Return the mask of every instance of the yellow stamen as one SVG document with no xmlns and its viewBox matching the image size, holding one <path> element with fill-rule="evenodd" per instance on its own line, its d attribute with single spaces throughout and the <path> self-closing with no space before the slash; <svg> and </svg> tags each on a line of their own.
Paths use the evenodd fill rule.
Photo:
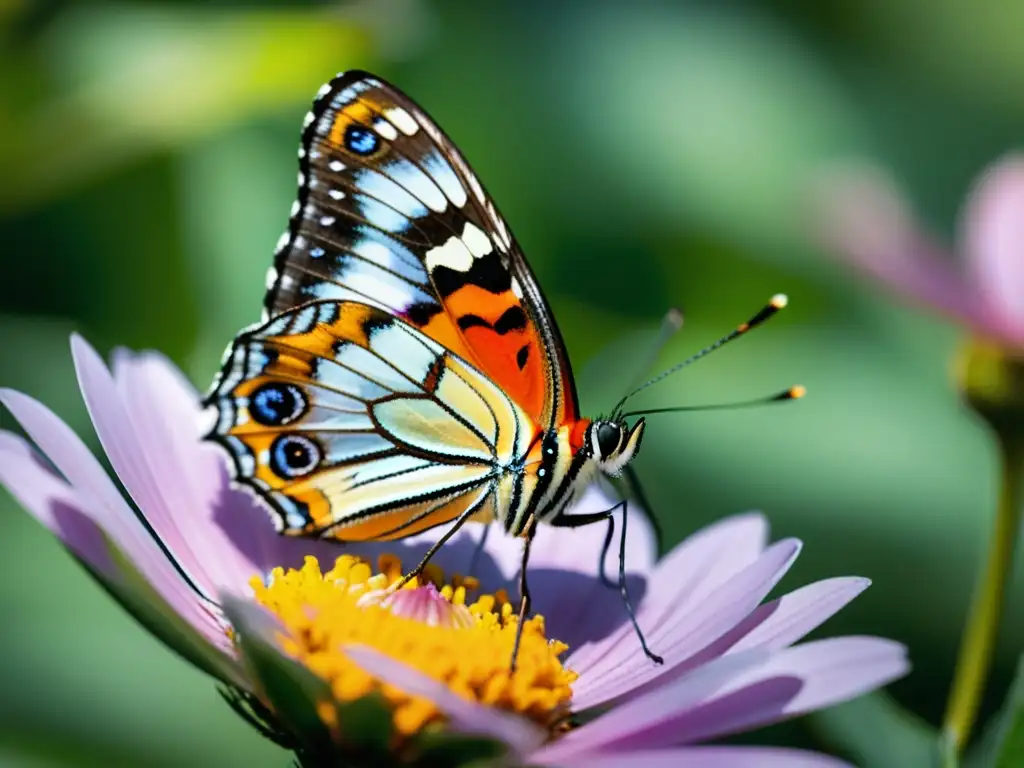
<svg viewBox="0 0 1024 768">
<path fill-rule="evenodd" d="M 575 673 L 564 668 L 558 657 L 567 650 L 566 644 L 546 638 L 543 616 L 536 615 L 525 622 L 514 674 L 509 668 L 518 619 L 505 591 L 481 595 L 470 603 L 468 594 L 478 588 L 478 582 L 471 577 L 445 579 L 442 569 L 430 566 L 395 592 L 390 589 L 404 577 L 401 561 L 393 555 L 380 556 L 376 574 L 364 559 L 343 554 L 329 571 L 323 574 L 316 559 L 308 556 L 301 570 L 274 569 L 267 584 L 255 577 L 251 582 L 257 601 L 275 614 L 287 630 L 281 639 L 283 649 L 329 683 L 335 699 L 344 703 L 378 691 L 390 704 L 396 731 L 407 736 L 444 721 L 442 713 L 426 698 L 409 695 L 370 676 L 340 650 L 348 644 L 363 644 L 398 660 L 441 682 L 466 699 L 523 715 L 551 729 L 568 713 Z"/>
</svg>

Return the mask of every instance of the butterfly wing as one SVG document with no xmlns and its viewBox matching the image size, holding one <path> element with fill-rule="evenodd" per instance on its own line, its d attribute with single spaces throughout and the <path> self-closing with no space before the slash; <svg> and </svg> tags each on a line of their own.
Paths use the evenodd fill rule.
<svg viewBox="0 0 1024 768">
<path fill-rule="evenodd" d="M 369 74 L 355 71 L 342 74 L 322 88 L 305 123 L 300 152 L 299 191 L 288 229 L 279 244 L 265 302 L 267 317 L 317 299 L 357 301 L 379 307 L 412 325 L 487 374 L 538 423 L 548 429 L 578 418 L 575 386 L 562 338 L 537 282 L 501 215 L 455 146 L 426 113 L 398 89 Z"/>
<path fill-rule="evenodd" d="M 234 462 L 238 479 L 256 489 L 275 511 L 279 529 L 292 534 L 324 536 L 347 540 L 378 540 L 408 536 L 465 515 L 484 520 L 493 519 L 505 468 L 528 450 L 537 430 L 531 419 L 488 378 L 415 327 L 380 308 L 353 302 L 321 301 L 284 312 L 236 337 L 208 400 L 219 412 L 211 437 L 226 447 Z"/>
</svg>

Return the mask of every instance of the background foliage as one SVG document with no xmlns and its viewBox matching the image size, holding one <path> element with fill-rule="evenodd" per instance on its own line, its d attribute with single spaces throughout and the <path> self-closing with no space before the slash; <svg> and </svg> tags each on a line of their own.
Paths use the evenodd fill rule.
<svg viewBox="0 0 1024 768">
<path fill-rule="evenodd" d="M 103 351 L 118 345 L 163 349 L 204 388 L 233 332 L 258 317 L 265 271 L 293 199 L 299 122 L 318 86 L 337 70 L 358 67 L 381 73 L 422 102 L 460 144 L 513 226 L 554 306 L 579 374 L 585 411 L 607 410 L 633 372 L 629 334 L 651 327 L 673 305 L 684 308 L 687 325 L 661 359 L 674 361 L 741 321 L 777 290 L 789 293 L 792 307 L 764 330 L 650 392 L 650 406 L 746 397 L 802 382 L 811 395 L 790 407 L 652 418 L 638 467 L 672 543 L 707 521 L 751 507 L 767 511 L 777 536 L 799 536 L 807 547 L 784 587 L 830 575 L 861 574 L 875 586 L 827 626 L 829 632 L 881 633 L 909 643 L 916 670 L 891 691 L 901 704 L 927 721 L 938 722 L 962 619 L 995 496 L 994 453 L 981 425 L 960 406 L 947 373 L 957 331 L 859 283 L 810 244 L 806 183 L 822 165 L 851 156 L 868 156 L 891 166 L 938 230 L 952 235 L 959 200 L 974 173 L 1020 141 L 1024 127 L 1024 4 L 987 0 L 878 0 L 557 4 L 531 0 L 479 3 L 373 0 L 353 3 L 111 2 L 0 0 L 0 382 L 46 401 L 78 429 L 88 429 L 70 365 L 67 334 L 77 328 Z M 206 679 L 172 656 L 116 608 L 55 543 L 4 494 L 0 501 L 0 756 L 3 765 L 284 765 L 286 757 L 234 718 Z M 878 713 L 863 704 L 756 736 L 815 748 L 848 746 L 849 730 L 872 730 Z M 1024 605 L 1017 599 L 1006 619 L 987 712 L 999 706 L 1024 641 Z M 887 757 L 859 752 L 864 764 L 885 765 Z"/>
</svg>

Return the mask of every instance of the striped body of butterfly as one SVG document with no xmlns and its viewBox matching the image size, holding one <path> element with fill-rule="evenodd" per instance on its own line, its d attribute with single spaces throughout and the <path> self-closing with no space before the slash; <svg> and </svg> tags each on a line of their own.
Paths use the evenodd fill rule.
<svg viewBox="0 0 1024 768">
<path fill-rule="evenodd" d="M 229 451 L 239 480 L 268 502 L 283 533 L 354 541 L 402 538 L 450 522 L 452 533 L 466 521 L 498 522 L 509 534 L 530 540 L 538 523 L 572 526 L 608 518 L 608 513 L 584 516 L 565 513 L 597 473 L 617 474 L 637 453 L 644 430 L 643 418 L 630 429 L 622 419 L 590 420 L 580 416 L 571 369 L 558 328 L 536 280 L 501 215 L 455 146 L 426 114 L 394 86 L 363 72 L 348 72 L 323 87 L 306 120 L 300 152 L 299 194 L 269 277 L 265 321 L 238 334 L 208 399 L 219 411 L 211 437 Z"/>
</svg>

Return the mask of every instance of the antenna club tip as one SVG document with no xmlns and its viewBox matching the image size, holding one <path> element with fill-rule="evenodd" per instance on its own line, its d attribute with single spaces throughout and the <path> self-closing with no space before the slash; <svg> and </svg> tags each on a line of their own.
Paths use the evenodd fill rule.
<svg viewBox="0 0 1024 768">
<path fill-rule="evenodd" d="M 807 393 L 807 388 L 802 385 L 797 385 L 790 388 L 789 393 L 789 397 L 792 399 L 799 399 L 804 397 Z"/>
<path fill-rule="evenodd" d="M 668 310 L 664 318 L 664 322 L 668 325 L 677 329 L 682 327 L 684 320 L 681 310 L 674 307 Z"/>
<path fill-rule="evenodd" d="M 772 297 L 769 304 L 777 310 L 786 307 L 789 301 L 788 296 L 782 293 L 778 293 Z"/>
</svg>

